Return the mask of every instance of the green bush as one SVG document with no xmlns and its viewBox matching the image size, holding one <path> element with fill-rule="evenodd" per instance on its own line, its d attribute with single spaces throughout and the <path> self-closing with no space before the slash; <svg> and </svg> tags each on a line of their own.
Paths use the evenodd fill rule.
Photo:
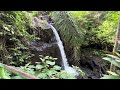
<svg viewBox="0 0 120 90">
<path fill-rule="evenodd" d="M 67 74 L 64 70 L 60 70 L 63 68 L 59 67 L 61 66 L 55 65 L 55 60 L 58 60 L 55 58 L 53 58 L 49 56 L 47 56 L 39 59 L 41 60 L 40 64 L 34 65 L 28 65 L 24 67 L 21 67 L 22 69 L 23 70 L 40 78 L 41 79 L 60 79 L 58 78 L 63 79 L 71 78 L 75 79 L 75 75 L 71 75 Z"/>
<path fill-rule="evenodd" d="M 37 12 L 18 11 L 1 11 L 0 14 L 0 26 L 1 30 L 0 39 L 1 37 L 0 42 L 1 42 L 0 45 L 1 49 L 0 50 L 0 58 L 1 58 L 3 63 L 5 63 L 18 66 L 23 65 L 28 62 L 29 62 L 31 54 L 30 53 L 29 49 L 27 48 L 30 42 L 30 41 L 35 39 L 34 36 L 35 35 L 30 35 L 27 31 L 28 28 L 29 30 L 29 27 L 32 27 L 32 19 L 34 14 L 32 14 Z"/>
<path fill-rule="evenodd" d="M 104 22 L 99 26 L 99 30 L 97 32 L 97 36 L 101 41 L 101 43 L 109 43 L 113 44 L 113 38 L 115 37 L 115 33 L 117 29 L 118 25 L 118 20 L 120 13 L 120 12 L 116 12 L 118 11 L 114 12 L 116 11 L 110 11 L 106 13 Z"/>
<path fill-rule="evenodd" d="M 59 66 L 57 65 L 55 65 L 55 60 L 58 60 L 55 58 L 53 58 L 49 56 L 47 56 L 39 59 L 42 61 L 40 62 L 36 65 L 32 65 L 29 63 L 24 66 L 17 67 L 13 67 L 20 70 L 21 70 L 37 77 L 41 79 L 77 79 L 75 75 L 73 74 L 68 74 L 65 70 L 61 70 L 63 69 Z M 9 79 L 7 78 L 11 79 L 9 78 L 14 79 L 25 79 L 25 77 L 21 75 L 17 74 L 7 70 L 7 72 L 4 68 L 4 65 L 1 70 L 0 68 L 0 77 L 4 79 Z M 76 68 L 80 75 L 83 76 L 85 75 L 80 68 L 74 66 L 73 68 Z"/>
</svg>

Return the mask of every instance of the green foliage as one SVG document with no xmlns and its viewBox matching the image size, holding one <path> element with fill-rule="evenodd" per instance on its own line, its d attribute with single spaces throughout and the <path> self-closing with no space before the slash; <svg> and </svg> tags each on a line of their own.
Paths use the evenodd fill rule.
<svg viewBox="0 0 120 90">
<path fill-rule="evenodd" d="M 97 35 L 99 27 L 104 19 L 105 13 L 101 11 L 100 12 L 94 11 L 96 12 L 90 11 L 55 11 L 57 12 L 53 12 L 52 15 L 51 15 L 55 23 L 55 26 L 58 31 L 58 33 L 59 31 L 63 42 L 66 47 L 66 49 L 71 49 L 72 51 L 71 50 L 71 55 L 72 55 L 69 60 L 71 61 L 69 62 L 73 62 L 73 65 L 78 65 L 78 66 L 80 65 L 75 63 L 79 63 L 80 56 L 80 52 L 81 46 L 88 46 L 94 44 L 92 45 L 97 45 L 97 44 L 99 45 L 101 43 Z"/>
<path fill-rule="evenodd" d="M 104 22 L 99 26 L 99 30 L 97 31 L 97 35 L 98 37 L 101 41 L 101 43 L 107 43 L 105 42 L 109 43 L 112 43 L 113 45 L 113 38 L 115 37 L 115 33 L 118 25 L 118 20 L 120 12 L 114 11 L 110 11 L 106 13 Z"/>
<path fill-rule="evenodd" d="M 33 15 L 31 16 L 36 16 L 38 13 L 38 11 L 27 11 L 31 14 Z"/>
<path fill-rule="evenodd" d="M 119 14 L 120 12 L 114 11 L 105 11 L 107 12 L 101 11 L 57 11 L 52 13 L 53 20 L 54 18 L 56 28 L 60 31 L 62 37 L 65 43 L 65 45 L 71 45 L 69 46 L 79 48 L 74 50 L 79 50 L 81 45 L 83 46 L 96 45 L 101 45 L 102 48 L 111 47 L 109 46 L 113 45 L 113 39 L 115 35 L 115 32 L 117 28 Z"/>
<path fill-rule="evenodd" d="M 81 44 L 82 44 L 84 40 L 83 36 L 84 38 L 84 33 L 82 28 L 80 27 L 79 26 L 79 22 L 78 22 L 76 17 L 73 17 L 73 15 L 70 15 L 72 14 L 66 11 L 56 11 L 58 12 L 53 12 L 51 15 L 55 23 L 55 26 L 62 37 L 61 37 L 65 45 L 66 46 L 73 49 L 73 54 L 71 58 L 71 60 L 72 60 L 76 61 L 73 63 L 77 64 L 79 60 L 80 48 Z"/>
<path fill-rule="evenodd" d="M 84 19 L 85 21 L 85 16 L 89 14 L 91 12 L 87 11 L 69 11 L 72 16 L 75 17 L 80 20 L 80 19 Z"/>
<path fill-rule="evenodd" d="M 6 70 L 5 70 L 3 65 L 0 63 L 0 78 L 3 79 L 10 79 L 10 78 L 7 74 Z"/>
<path fill-rule="evenodd" d="M 1 43 L 1 48 L 5 50 L 0 50 L 4 53 L 4 57 L 3 55 L 0 55 L 4 63 L 6 63 L 5 60 L 7 61 L 7 64 L 16 65 L 16 66 L 23 65 L 29 61 L 30 59 L 30 55 L 31 57 L 29 49 L 27 47 L 30 43 L 30 41 L 35 39 L 35 37 L 34 36 L 29 34 L 27 31 L 31 26 L 32 28 L 32 19 L 34 14 L 32 14 L 37 12 L 18 11 L 1 11 L 0 14 L 0 26 L 2 29 L 1 35 L 0 37 L 4 39 L 0 40 L 3 41 L 3 46 Z"/>
<path fill-rule="evenodd" d="M 52 58 L 52 57 L 47 56 L 45 57 L 40 58 L 41 60 L 40 64 L 34 65 L 30 65 L 30 63 L 29 63 L 24 66 L 16 67 L 14 68 L 19 69 L 32 75 L 34 75 L 41 79 L 76 79 L 75 75 L 73 74 L 69 74 L 59 66 L 54 64 L 53 61 L 54 63 L 56 59 L 57 60 L 56 58 Z M 16 74 L 16 75 L 12 73 L 7 71 L 8 72 L 1 73 L 2 76 L 1 77 L 4 79 L 6 79 L 6 77 L 2 77 L 5 76 L 5 73 L 12 79 L 25 79 L 25 78 L 18 74 Z M 74 66 L 73 68 L 76 68 L 78 72 L 79 72 L 81 76 L 84 76 L 84 74 L 80 69 L 80 68 Z M 49 61 L 53 63 L 51 64 L 52 63 L 47 63 Z"/>
<path fill-rule="evenodd" d="M 12 76 L 11 79 L 25 79 L 19 76 Z"/>
<path fill-rule="evenodd" d="M 77 32 L 82 32 L 77 36 L 80 36 L 80 38 L 78 37 L 72 41 L 72 38 L 70 41 L 70 38 L 63 39 L 68 45 L 73 46 L 71 45 L 76 44 L 76 45 L 72 47 L 84 46 L 88 46 L 92 45 L 96 48 L 98 45 L 101 49 L 105 49 L 107 50 L 113 46 L 113 38 L 115 37 L 115 33 L 117 29 L 118 24 L 118 20 L 120 12 L 118 11 L 87 11 L 66 11 L 67 14 L 68 12 L 68 17 L 66 14 L 66 17 L 63 17 L 61 13 L 61 16 L 60 16 L 58 11 L 55 18 L 55 14 L 54 16 L 56 21 L 55 20 L 55 25 L 59 25 L 55 27 L 59 28 L 60 27 L 61 36 L 64 36 L 62 37 L 73 35 L 73 37 L 75 37 L 73 33 L 75 33 L 75 32 L 77 28 Z M 73 23 L 71 24 L 68 22 L 64 20 L 68 19 L 70 18 Z M 72 25 L 76 27 L 76 29 L 74 28 L 70 28 L 72 27 Z M 64 30 L 67 26 L 66 33 L 65 30 Z M 65 28 L 65 24 L 67 25 Z M 68 42 L 71 41 L 71 43 Z M 79 47 L 78 51 L 80 49 Z M 83 40 L 78 40 L 81 39 Z M 57 18 L 58 16 L 58 20 Z M 63 27 L 62 25 L 63 23 Z M 71 27 L 69 27 L 70 25 Z"/>
<path fill-rule="evenodd" d="M 68 78 L 67 74 L 68 76 L 67 72 L 64 76 L 66 75 L 66 78 L 64 78 L 60 75 L 64 75 L 61 73 L 64 71 L 65 73 L 65 71 L 60 69 L 62 69 L 60 66 L 56 65 L 55 64 L 55 60 L 58 60 L 55 58 L 53 58 L 49 56 L 47 56 L 39 59 L 41 59 L 41 64 L 40 65 L 36 65 L 37 72 L 40 72 L 37 74 L 37 78 L 38 77 L 42 79 L 60 79 L 58 78 L 63 79 L 65 79 L 74 77 L 75 78 L 74 74 L 73 76 L 69 76 Z"/>
<path fill-rule="evenodd" d="M 39 68 L 40 73 L 37 75 L 39 78 L 46 79 L 76 79 L 75 75 L 73 74 L 69 74 L 65 71 L 61 69 L 63 68 L 59 67 L 61 66 L 55 65 L 55 60 L 58 60 L 55 58 L 53 58 L 49 56 L 45 56 L 47 57 L 40 58 L 42 62 L 39 66 L 40 70 Z M 80 71 L 80 75 L 84 76 L 84 73 L 79 69 L 81 68 L 75 67 L 72 68 L 76 68 L 79 73 Z M 38 69 L 38 65 L 36 65 L 37 71 Z M 49 60 L 49 64 L 48 62 Z"/>
<path fill-rule="evenodd" d="M 113 55 L 111 55 L 107 54 L 108 57 L 104 57 L 103 59 L 110 62 L 111 63 L 117 67 L 119 67 L 120 69 L 120 56 L 119 58 L 120 54 L 116 53 L 119 54 L 117 56 Z M 116 72 L 107 71 L 109 75 L 105 75 L 100 79 L 120 79 L 120 71 L 118 70 L 114 71 Z"/>
<path fill-rule="evenodd" d="M 108 75 L 103 75 L 105 76 L 100 79 L 120 79 L 120 76 Z"/>
<path fill-rule="evenodd" d="M 70 46 L 73 46 L 78 47 L 82 42 L 83 34 L 81 28 L 78 28 L 78 25 L 76 21 L 75 22 L 76 19 L 71 16 L 67 11 L 61 11 L 63 12 L 60 11 L 56 11 L 58 12 L 54 12 L 53 11 L 52 16 L 55 22 L 55 25 L 58 31 L 60 31 L 61 35 L 62 35 L 65 42 L 70 42 L 68 43 L 72 45 Z"/>
<path fill-rule="evenodd" d="M 35 16 L 39 13 L 36 11 L 0 11 L 0 29 L 1 27 L 0 36 L 0 59 L 5 63 L 17 66 L 20 69 L 25 71 L 33 75 L 35 75 L 42 79 L 66 79 L 71 78 L 69 79 L 75 78 L 75 76 L 70 74 L 68 74 L 63 70 L 62 70 L 60 66 L 55 65 L 55 59 L 51 57 L 47 56 L 47 57 L 40 58 L 41 60 L 40 64 L 35 65 L 31 65 L 27 64 L 25 67 L 24 65 L 30 61 L 31 55 L 29 48 L 27 48 L 30 43 L 30 41 L 37 39 L 34 35 L 30 35 L 27 31 L 31 26 L 32 28 L 32 20 L 33 16 Z M 54 20 L 56 29 L 57 29 L 65 46 L 70 48 L 74 52 L 70 52 L 73 56 L 69 59 L 79 61 L 80 59 L 80 52 L 81 46 L 98 45 L 103 47 L 104 46 L 108 46 L 113 45 L 113 38 L 114 38 L 118 23 L 118 19 L 120 12 L 114 11 L 105 11 L 107 12 L 102 11 L 96 12 L 98 11 L 59 11 L 55 11 L 51 13 L 51 15 Z M 103 59 L 110 62 L 115 65 L 115 66 L 120 67 L 120 61 L 119 63 L 120 54 L 116 52 L 117 56 L 109 55 Z M 108 73 L 112 76 L 106 75 L 105 74 L 105 78 L 118 78 L 120 74 L 117 73 L 119 72 L 112 72 L 108 71 Z M 1 74 L 0 77 L 3 78 L 7 78 L 3 76 L 5 76 L 7 73 L 9 77 L 9 75 L 3 67 L 1 68 L 0 69 Z M 22 77 L 14 75 L 10 78 L 18 78 L 22 79 Z M 94 51 L 94 55 L 99 55 L 100 53 L 96 51 Z M 84 76 L 84 74 L 79 68 L 80 75 Z M 9 61 L 8 63 L 3 61 L 7 61 L 5 60 Z"/>
<path fill-rule="evenodd" d="M 25 35 L 27 35 L 26 28 L 27 30 L 27 25 L 30 25 L 32 18 L 29 14 L 28 12 L 24 11 L 8 11 L 10 12 L 5 11 L 3 12 L 1 12 L 1 21 L 4 23 L 1 23 L 4 29 L 7 31 L 6 34 L 9 32 L 11 32 L 11 34 L 18 34 L 22 36 Z"/>
<path fill-rule="evenodd" d="M 97 32 L 96 32 L 98 28 L 99 24 L 100 26 L 101 20 L 99 20 L 99 18 L 102 14 L 102 12 L 99 12 L 95 11 L 97 12 L 87 11 L 70 11 L 71 16 L 74 17 L 76 23 L 77 21 L 78 25 L 78 28 L 80 28 L 81 28 L 84 33 L 84 39 L 83 37 L 84 43 L 83 41 L 82 45 L 87 45 L 94 44 L 99 42 L 96 35 Z M 80 31 L 81 33 L 81 30 L 79 29 Z"/>
</svg>

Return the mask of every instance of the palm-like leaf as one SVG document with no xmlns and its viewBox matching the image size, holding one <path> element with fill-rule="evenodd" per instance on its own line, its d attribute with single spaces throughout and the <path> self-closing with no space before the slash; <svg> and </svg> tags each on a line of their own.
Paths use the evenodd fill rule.
<svg viewBox="0 0 120 90">
<path fill-rule="evenodd" d="M 70 61 L 75 60 L 76 60 L 75 62 L 79 60 L 80 47 L 84 40 L 83 41 L 83 36 L 84 36 L 82 28 L 81 29 L 78 25 L 78 23 L 76 19 L 77 18 L 72 17 L 67 11 L 56 11 L 58 12 L 54 12 L 53 11 L 52 16 L 55 22 L 55 26 L 60 33 L 62 37 L 63 42 L 64 40 L 65 45 L 70 46 L 68 47 L 73 48 L 73 52 L 72 56 L 73 55 Z"/>
<path fill-rule="evenodd" d="M 78 46 L 82 44 L 83 38 L 83 33 L 81 32 L 83 32 L 81 28 L 79 28 L 77 23 L 75 19 L 76 18 L 71 17 L 68 12 L 64 11 L 60 12 L 53 12 L 53 14 L 52 15 L 55 22 L 55 25 L 58 31 L 60 31 L 61 34 L 66 42 L 70 42 L 69 43 L 73 45 L 71 46 Z"/>
<path fill-rule="evenodd" d="M 104 57 L 103 59 L 110 62 L 111 63 L 117 67 L 119 67 L 120 69 L 120 58 L 116 56 L 107 54 L 108 57 Z M 120 79 L 120 74 L 119 73 L 115 73 L 118 71 L 113 72 L 109 71 L 106 71 L 111 75 L 105 75 L 100 79 Z M 118 53 L 117 54 L 119 57 L 120 55 L 119 53 Z"/>
</svg>

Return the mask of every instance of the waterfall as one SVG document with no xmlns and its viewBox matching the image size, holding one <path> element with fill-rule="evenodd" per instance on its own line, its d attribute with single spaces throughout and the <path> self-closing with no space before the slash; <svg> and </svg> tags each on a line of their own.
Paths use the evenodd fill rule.
<svg viewBox="0 0 120 90">
<path fill-rule="evenodd" d="M 63 45 L 62 41 L 61 41 L 58 33 L 56 29 L 50 24 L 49 25 L 53 32 L 55 36 L 58 46 L 59 47 L 62 60 L 63 64 L 63 67 L 67 73 L 72 73 L 76 75 L 78 75 L 77 71 L 71 67 L 69 66 L 68 61 L 66 57 L 65 51 Z"/>
</svg>

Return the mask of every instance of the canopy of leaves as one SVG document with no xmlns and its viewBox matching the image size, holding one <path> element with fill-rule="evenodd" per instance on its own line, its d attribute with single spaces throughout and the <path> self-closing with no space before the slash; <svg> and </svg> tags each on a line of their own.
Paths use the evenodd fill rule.
<svg viewBox="0 0 120 90">
<path fill-rule="evenodd" d="M 108 11 L 105 16 L 105 19 L 103 23 L 99 26 L 99 31 L 98 29 L 97 34 L 98 37 L 101 41 L 101 43 L 105 43 L 108 42 L 113 43 L 113 38 L 115 37 L 115 33 L 117 29 L 118 24 L 118 20 L 120 13 L 120 12 L 110 11 Z"/>
</svg>

